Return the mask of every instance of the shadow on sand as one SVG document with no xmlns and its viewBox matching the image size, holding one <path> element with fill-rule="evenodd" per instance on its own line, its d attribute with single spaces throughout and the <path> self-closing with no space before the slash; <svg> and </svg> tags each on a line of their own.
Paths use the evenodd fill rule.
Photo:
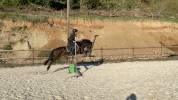
<svg viewBox="0 0 178 100">
<path fill-rule="evenodd" d="M 52 72 L 57 72 L 61 70 L 67 69 L 69 67 L 61 67 L 63 68 L 58 68 L 54 71 Z"/>
<path fill-rule="evenodd" d="M 79 62 L 77 64 L 78 69 L 80 72 L 80 69 L 83 65 L 85 69 L 85 70 L 86 71 L 82 72 L 82 74 L 87 71 L 88 69 L 93 68 L 88 66 L 98 66 L 102 64 L 103 64 L 103 59 L 98 59 L 100 60 L 86 62 L 85 61 Z M 55 72 L 66 69 L 69 67 L 67 66 L 68 67 L 59 68 L 52 72 Z"/>
<path fill-rule="evenodd" d="M 102 64 L 103 64 L 104 60 L 103 59 L 99 59 L 99 60 L 87 62 L 83 61 L 82 62 L 78 62 L 77 65 L 79 68 L 80 71 L 80 66 L 84 66 L 85 70 L 86 71 L 82 72 L 82 74 L 88 70 L 89 69 L 95 67 L 93 66 L 98 66 Z M 90 66 L 90 67 L 89 68 L 89 66 Z M 91 66 L 92 66 L 92 67 L 91 68 Z"/>
</svg>

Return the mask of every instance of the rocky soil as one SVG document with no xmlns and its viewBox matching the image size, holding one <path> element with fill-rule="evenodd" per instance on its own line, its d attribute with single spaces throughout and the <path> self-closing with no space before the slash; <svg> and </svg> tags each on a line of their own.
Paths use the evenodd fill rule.
<svg viewBox="0 0 178 100">
<path fill-rule="evenodd" d="M 81 66 L 81 70 L 83 74 L 83 77 L 75 78 L 73 74 L 68 74 L 67 69 L 61 70 L 60 68 L 64 67 L 64 65 L 53 65 L 51 69 L 47 73 L 46 67 L 42 66 L 31 66 L 11 68 L 0 68 L 0 99 L 3 100 L 178 100 L 178 61 L 151 61 L 149 62 L 134 62 L 112 63 L 104 64 L 97 66 L 93 66 L 91 65 L 87 71 Z"/>
</svg>

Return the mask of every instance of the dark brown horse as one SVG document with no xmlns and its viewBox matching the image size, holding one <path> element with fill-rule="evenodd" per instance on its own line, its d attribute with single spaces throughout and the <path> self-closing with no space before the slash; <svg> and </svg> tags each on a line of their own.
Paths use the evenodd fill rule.
<svg viewBox="0 0 178 100">
<path fill-rule="evenodd" d="M 75 29 L 73 29 L 71 30 L 73 31 L 69 32 L 68 42 L 66 47 L 59 47 L 52 50 L 48 58 L 44 63 L 44 65 L 47 65 L 49 63 L 48 67 L 47 68 L 47 72 L 50 68 L 51 64 L 59 58 L 63 56 L 72 56 L 72 60 L 73 58 L 73 56 L 75 53 L 76 50 L 76 54 L 85 54 L 85 56 L 90 56 L 92 51 L 93 46 L 97 36 L 99 35 L 95 35 L 95 37 L 92 43 L 90 40 L 86 39 L 84 39 L 80 41 L 76 41 L 77 46 L 75 48 L 75 43 L 74 43 L 76 35 L 76 32 L 79 30 Z M 81 74 L 80 70 L 77 69 L 77 72 L 79 76 L 82 76 L 82 72 Z"/>
<path fill-rule="evenodd" d="M 60 57 L 65 56 L 71 56 L 69 55 L 73 56 L 74 53 L 71 54 L 71 53 L 67 51 L 67 47 L 60 47 L 53 49 L 50 54 L 48 58 L 44 63 L 44 65 L 47 65 L 49 63 L 48 67 L 47 68 L 47 72 L 50 68 L 51 64 L 57 60 L 58 59 L 60 59 Z M 95 35 L 94 41 L 92 43 L 90 40 L 86 39 L 84 39 L 80 41 L 76 41 L 77 46 L 76 50 L 76 54 L 84 54 L 86 56 L 90 56 L 92 51 L 93 46 L 96 38 L 98 35 Z"/>
<path fill-rule="evenodd" d="M 53 49 L 50 54 L 48 58 L 44 63 L 44 65 L 45 65 L 49 64 L 47 68 L 47 72 L 49 70 L 52 63 L 56 61 L 56 60 L 61 58 L 63 55 L 63 57 L 66 56 L 71 56 L 69 55 L 74 56 L 69 52 L 68 52 L 66 47 L 60 47 Z M 84 41 L 78 41 L 76 42 L 77 44 L 77 51 L 76 49 L 77 52 L 75 53 L 79 54 L 83 54 L 87 56 L 87 55 L 92 51 L 87 49 L 91 49 L 91 45 L 92 41 L 91 44 L 89 41 L 87 45 L 86 40 L 84 44 Z"/>
</svg>

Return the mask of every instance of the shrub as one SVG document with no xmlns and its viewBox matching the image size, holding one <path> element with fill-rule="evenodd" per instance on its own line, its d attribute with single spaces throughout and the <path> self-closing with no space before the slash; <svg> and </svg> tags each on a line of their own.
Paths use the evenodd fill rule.
<svg viewBox="0 0 178 100">
<path fill-rule="evenodd" d="M 5 6 L 12 7 L 10 6 L 15 7 L 17 5 L 18 1 L 19 0 L 1 0 L 1 2 L 0 2 L 2 6 Z"/>
<path fill-rule="evenodd" d="M 101 4 L 100 0 L 84 0 L 83 2 L 83 6 L 87 7 L 87 9 L 95 9 L 100 8 Z"/>
<path fill-rule="evenodd" d="M 31 3 L 43 6 L 48 6 L 49 2 L 49 0 L 29 0 Z"/>
<path fill-rule="evenodd" d="M 137 8 L 138 4 L 137 6 L 138 1 L 136 0 L 125 0 L 124 4 L 122 4 L 126 7 L 123 7 L 127 10 L 131 10 Z"/>
<path fill-rule="evenodd" d="M 30 4 L 29 0 L 19 0 L 17 4 L 18 6 L 29 5 Z"/>
<path fill-rule="evenodd" d="M 24 31 L 28 28 L 27 27 L 26 25 L 22 26 L 16 26 L 11 28 L 12 33 L 13 32 L 17 32 Z"/>
<path fill-rule="evenodd" d="M 59 10 L 65 8 L 66 8 L 66 2 L 60 1 L 62 2 L 57 1 L 53 1 L 53 0 L 49 2 L 50 9 L 51 8 L 57 10 Z"/>
<path fill-rule="evenodd" d="M 71 0 L 70 5 L 72 10 L 73 9 L 79 9 L 80 7 L 80 0 Z"/>
<path fill-rule="evenodd" d="M 4 24 L 1 20 L 0 23 L 0 28 L 4 26 Z"/>
<path fill-rule="evenodd" d="M 9 44 L 4 46 L 3 49 L 6 50 L 12 50 L 13 48 L 12 49 L 12 44 L 10 42 Z"/>
</svg>

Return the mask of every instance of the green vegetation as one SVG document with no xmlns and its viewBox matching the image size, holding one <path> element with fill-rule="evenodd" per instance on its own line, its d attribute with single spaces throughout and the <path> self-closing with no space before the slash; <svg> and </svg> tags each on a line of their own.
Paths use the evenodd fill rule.
<svg viewBox="0 0 178 100">
<path fill-rule="evenodd" d="M 66 5 L 66 1 L 64 0 L 0 0 L 0 7 L 14 7 L 14 8 L 18 7 L 16 8 L 24 6 L 29 6 L 38 5 L 39 6 L 52 8 L 57 9 L 61 9 L 66 8 L 64 6 Z"/>
<path fill-rule="evenodd" d="M 0 23 L 0 36 L 2 32 L 2 26 L 3 28 L 4 24 L 1 20 Z"/>
<path fill-rule="evenodd" d="M 107 16 L 110 16 L 113 13 L 112 18 L 115 19 L 115 17 L 123 19 L 143 19 L 148 18 L 165 20 L 177 22 L 178 18 L 178 0 L 70 0 L 71 8 L 72 9 L 79 9 L 77 10 L 76 10 L 75 14 L 71 14 L 72 16 L 79 17 L 88 16 L 90 19 L 92 15 L 93 16 L 101 19 L 108 18 Z M 26 10 L 35 11 L 44 10 L 44 12 L 48 9 L 47 11 L 50 11 L 50 17 L 60 17 L 56 15 L 58 14 L 53 13 L 53 11 L 58 10 L 62 10 L 66 9 L 66 0 L 0 0 L 0 11 L 2 11 L 2 13 L 0 13 L 0 19 L 5 18 L 10 18 L 16 20 L 17 18 L 23 20 L 31 21 L 35 23 L 38 22 L 46 22 L 48 18 L 49 17 L 38 15 L 40 16 L 35 16 L 23 15 L 19 13 L 21 12 L 26 12 Z M 85 13 L 81 13 L 82 10 Z M 92 11 L 96 13 L 91 13 Z M 99 11 L 103 11 L 102 13 Z M 102 15 L 102 17 L 99 16 Z M 124 17 L 124 18 L 121 17 L 125 16 Z M 64 13 L 63 16 L 65 15 Z M 90 14 L 91 16 L 88 15 Z"/>
<path fill-rule="evenodd" d="M 24 31 L 27 29 L 27 26 L 23 25 L 25 26 L 16 26 L 11 28 L 11 31 L 15 32 L 19 32 Z"/>
<path fill-rule="evenodd" d="M 18 12 L 13 13 L 15 12 L 1 12 L 0 15 L 0 19 L 5 19 L 6 18 L 13 19 L 13 21 L 16 21 L 17 19 L 22 20 L 29 21 L 35 23 L 43 22 L 47 22 L 48 18 L 49 17 L 43 16 L 37 16 L 25 14 L 22 14 Z"/>
<path fill-rule="evenodd" d="M 1 20 L 0 22 L 0 27 L 1 29 L 4 25 L 4 24 Z"/>
<path fill-rule="evenodd" d="M 3 49 L 6 50 L 12 50 L 13 48 L 12 47 L 12 43 L 8 43 L 10 44 L 4 46 Z"/>
<path fill-rule="evenodd" d="M 178 11 L 178 1 L 176 0 L 70 0 L 71 8 L 75 9 L 84 8 L 90 9 L 111 10 L 133 10 L 137 9 L 145 11 L 153 11 L 164 12 L 177 13 Z M 61 9 L 66 8 L 66 0 L 0 0 L 0 7 L 16 7 L 30 5 L 39 5 L 39 6 L 55 8 Z"/>
<path fill-rule="evenodd" d="M 22 43 L 26 42 L 24 38 L 22 38 L 18 41 L 21 43 Z"/>
</svg>

